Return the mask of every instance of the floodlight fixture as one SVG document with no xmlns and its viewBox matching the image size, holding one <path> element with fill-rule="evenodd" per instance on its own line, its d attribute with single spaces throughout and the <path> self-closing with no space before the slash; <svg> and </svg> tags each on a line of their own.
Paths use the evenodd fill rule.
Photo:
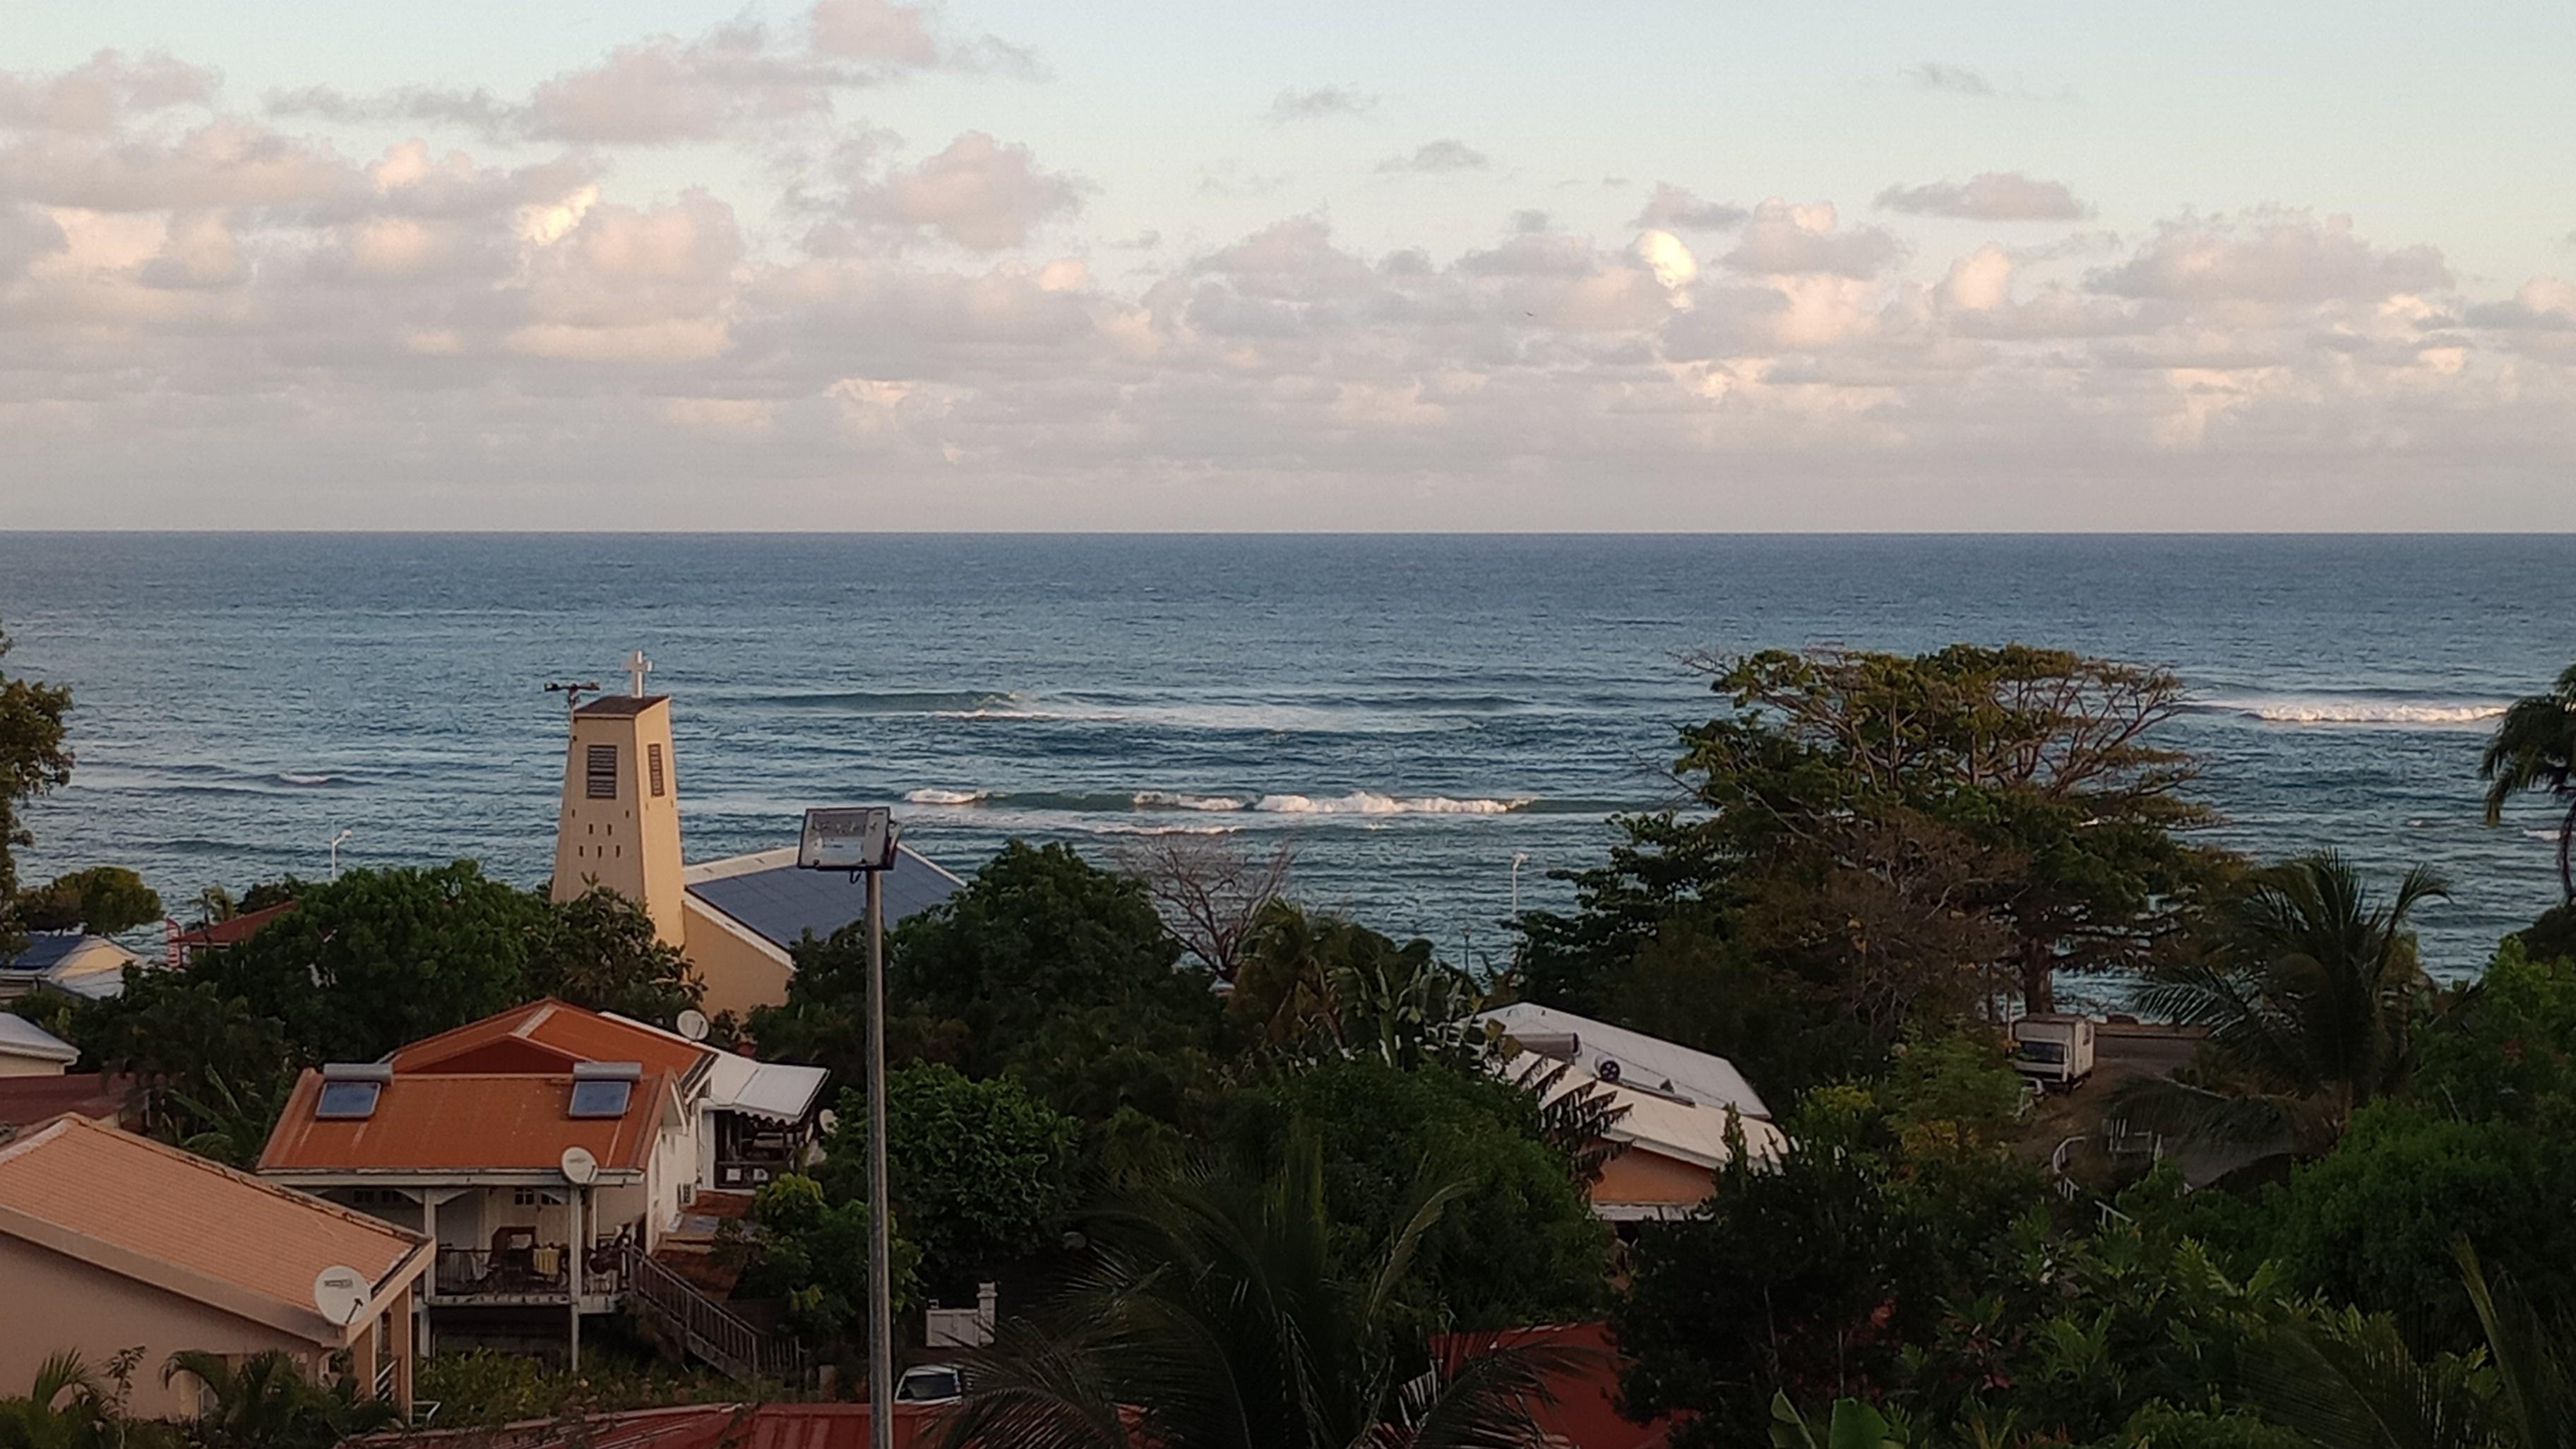
<svg viewBox="0 0 2576 1449">
<path fill-rule="evenodd" d="M 889 807 L 814 807 L 805 812 L 798 852 L 797 866 L 806 870 L 845 870 L 854 876 L 886 870 L 893 867 L 899 830 Z"/>
</svg>

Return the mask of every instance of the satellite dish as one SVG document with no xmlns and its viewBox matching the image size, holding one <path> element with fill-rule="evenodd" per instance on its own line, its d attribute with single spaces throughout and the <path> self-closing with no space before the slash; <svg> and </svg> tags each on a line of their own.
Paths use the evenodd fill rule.
<svg viewBox="0 0 2576 1449">
<path fill-rule="evenodd" d="M 565 1149 L 560 1158 L 560 1170 L 567 1181 L 577 1186 L 586 1186 L 597 1180 L 599 1165 L 594 1155 L 586 1149 L 576 1145 Z"/>
<path fill-rule="evenodd" d="M 1616 1084 L 1620 1081 L 1622 1073 L 1620 1063 L 1614 1059 L 1605 1057 L 1599 1062 L 1596 1075 L 1600 1081 Z"/>
<path fill-rule="evenodd" d="M 370 1284 L 357 1270 L 343 1265 L 324 1268 L 317 1276 L 313 1286 L 314 1305 L 321 1316 L 336 1327 L 346 1327 L 355 1322 L 364 1309 L 370 1295 Z"/>
<path fill-rule="evenodd" d="M 710 1020 L 702 1011 L 692 1008 L 683 1010 L 676 1019 L 676 1028 L 679 1035 L 692 1042 L 704 1042 L 710 1031 Z"/>
</svg>

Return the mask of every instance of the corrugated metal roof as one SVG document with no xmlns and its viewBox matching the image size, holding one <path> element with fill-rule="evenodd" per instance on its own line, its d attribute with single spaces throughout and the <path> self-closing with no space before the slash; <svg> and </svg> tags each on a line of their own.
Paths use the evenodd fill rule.
<svg viewBox="0 0 2576 1449">
<path fill-rule="evenodd" d="M 1617 1078 L 1625 1084 L 1676 1095 L 1698 1104 L 1723 1108 L 1730 1105 L 1747 1118 L 1768 1120 L 1773 1114 L 1749 1082 L 1728 1059 L 1551 1007 L 1526 1002 L 1510 1004 L 1478 1015 L 1474 1021 L 1499 1025 L 1508 1035 L 1567 1034 L 1579 1038 L 1578 1069 L 1599 1078 L 1603 1062 L 1617 1062 Z"/>
<path fill-rule="evenodd" d="M 629 1020 L 550 998 L 532 1002 L 403 1046 L 387 1059 L 398 1073 L 548 1071 L 576 1062 L 634 1061 L 685 1080 L 715 1055 L 713 1050 Z"/>
<path fill-rule="evenodd" d="M 75 1116 L 66 1116 L 0 1149 L 0 1207 L 111 1250 L 255 1296 L 292 1313 L 311 1313 L 315 1279 L 325 1267 L 346 1266 L 379 1284 L 428 1240 L 393 1225 L 242 1174 L 159 1143 Z"/>
<path fill-rule="evenodd" d="M 414 1170 L 428 1172 L 556 1170 L 566 1147 L 581 1146 L 608 1170 L 640 1170 L 645 1166 L 673 1080 L 668 1073 L 649 1073 L 630 1094 L 626 1113 L 620 1118 L 573 1118 L 567 1115 L 573 1078 L 564 1075 L 397 1073 L 380 1093 L 373 1115 L 363 1118 L 317 1118 L 315 1111 L 323 1076 L 310 1068 L 300 1076 L 257 1166 L 263 1172 Z"/>
<path fill-rule="evenodd" d="M 132 1077 L 91 1072 L 0 1077 L 0 1128 L 29 1127 L 68 1112 L 99 1121 L 120 1120 L 133 1087 Z"/>
<path fill-rule="evenodd" d="M 0 1054 L 68 1064 L 78 1059 L 78 1049 L 24 1018 L 8 1013 L 0 1013 Z"/>
<path fill-rule="evenodd" d="M 865 915 L 865 884 L 842 872 L 799 869 L 793 848 L 689 867 L 685 884 L 689 894 L 785 950 L 809 934 L 822 940 Z M 888 926 L 946 901 L 962 884 L 959 878 L 907 848 L 899 847 L 895 865 L 883 874 L 884 917 Z"/>
</svg>

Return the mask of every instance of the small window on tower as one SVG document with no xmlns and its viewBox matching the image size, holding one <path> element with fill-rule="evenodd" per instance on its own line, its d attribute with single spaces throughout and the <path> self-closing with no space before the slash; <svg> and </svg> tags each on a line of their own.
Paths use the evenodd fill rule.
<svg viewBox="0 0 2576 1449">
<path fill-rule="evenodd" d="M 586 758 L 586 794 L 589 799 L 614 799 L 617 795 L 617 747 L 613 745 L 589 745 Z"/>
<path fill-rule="evenodd" d="M 664 796 L 666 790 L 664 756 L 662 746 L 658 742 L 647 744 L 650 793 L 657 798 Z"/>
</svg>

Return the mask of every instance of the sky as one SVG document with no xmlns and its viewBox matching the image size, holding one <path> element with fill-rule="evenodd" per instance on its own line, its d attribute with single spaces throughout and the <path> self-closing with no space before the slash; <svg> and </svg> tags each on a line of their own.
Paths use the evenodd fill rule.
<svg viewBox="0 0 2576 1449">
<path fill-rule="evenodd" d="M 2440 11 L 2355 0 L 2105 7 L 2017 3 L 1180 3 L 1176 0 L 688 3 L 17 0 L 0 65 L 0 528 L 2079 530 L 2576 529 L 2576 5 L 2498 0 Z"/>
</svg>

